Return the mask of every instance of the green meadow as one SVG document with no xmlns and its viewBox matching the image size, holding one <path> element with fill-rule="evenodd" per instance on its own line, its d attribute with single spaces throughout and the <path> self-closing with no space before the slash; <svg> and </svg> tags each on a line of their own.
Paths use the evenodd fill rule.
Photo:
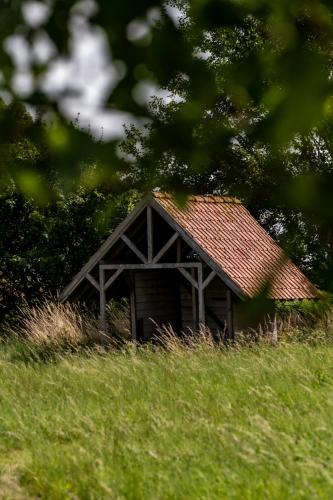
<svg viewBox="0 0 333 500">
<path fill-rule="evenodd" d="M 245 499 L 270 498 L 331 498 L 333 494 L 333 347 L 325 345 L 310 346 L 301 344 L 221 350 L 207 347 L 170 352 L 160 349 L 144 349 L 105 353 L 91 352 L 63 355 L 44 362 L 27 351 L 27 346 L 13 343 L 0 346 L 0 498 L 85 499 L 123 498 L 138 499 L 240 498 Z"/>
</svg>

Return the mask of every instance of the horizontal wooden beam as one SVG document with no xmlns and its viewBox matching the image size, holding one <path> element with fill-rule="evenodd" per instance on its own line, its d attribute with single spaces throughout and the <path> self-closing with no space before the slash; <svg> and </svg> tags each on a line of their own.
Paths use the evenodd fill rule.
<svg viewBox="0 0 333 500">
<path fill-rule="evenodd" d="M 159 251 L 155 256 L 153 259 L 153 263 L 157 263 L 161 258 L 174 243 L 178 238 L 179 236 L 179 234 L 175 232 L 167 242 Z"/>
<path fill-rule="evenodd" d="M 203 291 L 204 290 L 216 275 L 216 272 L 213 270 L 203 282 L 202 287 Z"/>
<path fill-rule="evenodd" d="M 117 269 L 128 270 L 138 270 L 161 269 L 168 269 L 191 268 L 199 268 L 201 265 L 201 263 L 195 262 L 187 262 L 185 263 L 151 263 L 139 264 L 141 263 L 135 264 L 101 264 L 100 267 L 106 270 L 113 270 Z"/>
<path fill-rule="evenodd" d="M 124 234 L 121 237 L 121 238 L 124 242 L 139 258 L 142 262 L 147 263 L 147 259 L 143 254 L 129 238 Z"/>
<path fill-rule="evenodd" d="M 88 272 L 85 276 L 92 285 L 99 291 L 100 291 L 100 288 L 98 283 Z"/>
<path fill-rule="evenodd" d="M 105 292 L 113 283 L 119 276 L 123 271 L 122 267 L 121 269 L 120 267 L 108 280 L 105 284 L 104 287 Z"/>
<path fill-rule="evenodd" d="M 178 268 L 178 269 L 180 272 L 192 285 L 194 287 L 197 289 L 198 289 L 198 284 L 188 271 L 181 267 Z"/>
</svg>

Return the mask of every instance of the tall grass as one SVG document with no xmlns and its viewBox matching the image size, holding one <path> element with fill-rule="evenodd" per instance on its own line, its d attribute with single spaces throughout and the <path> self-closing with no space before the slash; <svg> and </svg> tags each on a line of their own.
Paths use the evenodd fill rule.
<svg viewBox="0 0 333 500">
<path fill-rule="evenodd" d="M 10 332 L 14 336 L 25 340 L 33 344 L 49 346 L 70 345 L 77 345 L 87 343 L 93 340 L 98 340 L 100 337 L 98 330 L 98 321 L 86 312 L 81 310 L 78 305 L 68 303 L 62 304 L 51 302 L 45 302 L 37 306 L 24 310 L 21 316 L 20 326 Z"/>
<path fill-rule="evenodd" d="M 68 346 L 75 347 L 90 346 L 102 342 L 109 347 L 119 346 L 119 340 L 125 346 L 131 339 L 129 306 L 127 302 L 118 303 L 114 302 L 110 303 L 107 308 L 107 318 L 109 326 L 108 337 L 103 336 L 99 329 L 98 320 L 77 305 L 69 304 L 59 304 L 52 302 L 45 302 L 39 306 L 23 310 L 20 325 L 21 326 L 10 332 L 10 338 L 19 338 L 31 347 L 37 346 L 41 349 L 58 350 Z M 269 317 L 265 318 L 257 330 L 250 330 L 243 332 L 236 332 L 235 340 L 227 345 L 235 347 L 257 345 L 276 344 L 276 339 L 280 342 L 303 342 L 308 343 L 333 342 L 333 309 L 326 309 L 318 317 L 304 316 L 294 311 L 287 314 L 281 314 L 273 319 Z M 209 329 L 201 324 L 196 332 L 188 329 L 184 332 L 175 332 L 170 325 L 159 325 L 155 323 L 156 333 L 153 339 L 154 344 L 170 351 L 181 349 L 185 350 L 203 348 L 220 349 L 225 347 L 225 342 L 217 343 Z"/>
<path fill-rule="evenodd" d="M 331 498 L 333 490 L 333 349 L 330 345 L 282 344 L 276 347 L 257 346 L 220 350 L 201 340 L 201 347 L 167 349 L 142 347 L 136 350 L 111 351 L 101 356 L 91 350 L 90 355 L 72 354 L 58 358 L 57 363 L 45 364 L 14 361 L 16 344 L 0 346 L 0 498 L 25 498 L 59 499 L 66 498 L 98 499 L 121 498 L 131 499 L 200 498 L 208 499 L 231 498 L 247 499 L 276 498 Z"/>
<path fill-rule="evenodd" d="M 159 327 L 159 343 L 133 347 L 125 341 L 116 349 L 92 349 L 88 339 L 99 339 L 98 324 L 75 307 L 44 304 L 24 317 L 13 341 L 0 343 L 0 498 L 91 499 L 238 498 L 242 499 L 273 498 L 330 498 L 333 494 L 333 353 L 331 316 L 327 315 L 314 327 L 291 316 L 279 319 L 279 345 L 272 347 L 270 321 L 246 338 L 239 336 L 233 345 L 216 344 L 207 328 L 178 337 L 169 326 Z"/>
</svg>

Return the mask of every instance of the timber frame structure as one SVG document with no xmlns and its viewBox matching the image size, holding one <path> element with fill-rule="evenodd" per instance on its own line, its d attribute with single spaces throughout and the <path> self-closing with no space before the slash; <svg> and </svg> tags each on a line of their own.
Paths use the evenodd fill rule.
<svg viewBox="0 0 333 500">
<path fill-rule="evenodd" d="M 201 324 L 208 325 L 214 335 L 225 338 L 233 338 L 235 327 L 240 328 L 237 312 L 238 307 L 244 298 L 251 296 L 251 291 L 245 289 L 250 277 L 254 282 L 260 272 L 251 269 L 257 259 L 236 261 L 238 247 L 245 256 L 247 251 L 241 246 L 249 243 L 249 226 L 258 232 L 252 236 L 254 246 L 258 241 L 264 249 L 261 255 L 257 252 L 262 261 L 258 266 L 272 265 L 268 258 L 274 249 L 277 259 L 282 251 L 236 199 L 225 197 L 193 197 L 188 211 L 183 211 L 174 203 L 169 195 L 155 193 L 142 200 L 101 246 L 61 294 L 60 300 L 99 301 L 100 333 L 107 334 L 106 306 L 110 298 L 120 298 L 125 296 L 129 299 L 131 314 L 131 331 L 133 340 L 150 340 L 156 330 L 156 325 L 169 324 L 177 331 L 185 331 L 187 327 L 194 330 Z M 290 262 L 280 280 L 282 295 L 277 287 L 277 298 L 296 298 L 302 293 L 305 298 L 316 298 L 317 291 L 294 264 Z M 227 235 L 229 226 L 239 232 L 239 242 Z M 223 266 L 220 261 L 225 255 L 230 255 Z M 222 225 L 221 213 L 229 225 Z M 206 219 L 199 220 L 203 211 Z M 217 210 L 224 211 L 213 217 Z"/>
<path fill-rule="evenodd" d="M 133 281 L 133 272 L 140 271 L 177 271 L 186 281 L 190 289 L 192 313 L 191 323 L 182 326 L 195 330 L 200 324 L 206 324 L 206 317 L 211 315 L 219 330 L 227 332 L 229 337 L 233 336 L 232 296 L 243 297 L 243 293 L 238 288 L 218 267 L 178 224 L 163 210 L 153 197 L 149 196 L 142 201 L 116 229 L 64 290 L 60 298 L 61 302 L 75 297 L 78 287 L 86 281 L 99 293 L 99 302 L 100 328 L 102 334 L 107 334 L 106 309 L 106 295 L 108 290 L 116 285 L 117 280 L 126 273 L 130 275 Z M 227 311 L 226 318 L 219 319 L 215 313 L 205 303 L 205 291 L 214 278 L 219 278 L 230 285 L 225 289 Z M 145 252 L 126 234 L 128 230 L 142 214 L 146 220 L 146 233 L 147 251 Z M 172 233 L 158 250 L 154 250 L 154 214 L 160 216 L 172 229 Z M 117 263 L 105 259 L 105 256 L 120 240 L 138 261 Z M 137 339 L 137 309 L 135 288 L 132 283 L 130 290 L 131 328 L 133 341 Z M 175 250 L 173 262 L 165 261 L 165 256 L 169 253 L 173 246 Z M 182 260 L 185 245 L 187 252 L 186 261 Z M 153 313 L 149 320 L 155 320 Z M 189 254 L 194 260 L 188 260 Z M 78 297 L 81 301 L 84 295 Z"/>
</svg>

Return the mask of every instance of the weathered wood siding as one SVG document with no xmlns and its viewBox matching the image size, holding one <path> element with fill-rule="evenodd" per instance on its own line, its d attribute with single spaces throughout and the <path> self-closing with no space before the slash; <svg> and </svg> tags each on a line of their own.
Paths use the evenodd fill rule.
<svg viewBox="0 0 333 500">
<path fill-rule="evenodd" d="M 206 323 L 214 335 L 222 330 L 221 323 L 224 327 L 228 316 L 227 307 L 227 288 L 223 282 L 217 277 L 209 283 L 204 292 L 206 311 Z M 188 328 L 193 329 L 193 320 L 192 297 L 190 283 L 186 287 L 182 284 L 180 288 L 181 316 L 182 331 Z M 195 316 L 195 325 L 197 324 L 198 318 L 198 302 L 197 291 L 196 293 Z M 209 310 L 219 319 L 221 324 L 215 321 L 209 313 Z"/>
<path fill-rule="evenodd" d="M 207 287 L 205 291 L 205 302 L 207 307 L 206 316 L 206 322 L 207 326 L 211 329 L 212 333 L 215 334 L 221 331 L 221 326 L 213 319 L 209 313 L 209 308 L 224 326 L 227 321 L 228 314 L 227 307 L 227 294 L 226 296 L 227 289 L 226 285 L 216 276 Z"/>
<path fill-rule="evenodd" d="M 171 324 L 176 332 L 196 328 L 198 317 L 198 296 L 196 291 L 195 298 L 195 325 L 193 321 L 193 303 L 190 283 L 184 284 L 178 270 L 150 270 L 146 271 L 136 271 L 134 275 L 135 287 L 136 319 L 138 339 L 148 340 L 157 332 L 153 320 L 159 325 Z M 228 316 L 227 293 L 227 286 L 216 276 L 204 290 L 206 310 L 206 324 L 211 330 L 214 336 L 226 329 Z"/>
<path fill-rule="evenodd" d="M 193 322 L 192 301 L 192 297 L 189 283 L 186 288 L 183 284 L 180 288 L 180 292 L 181 314 L 181 328 L 184 332 L 187 328 L 193 329 Z M 195 322 L 198 321 L 196 317 Z M 197 296 L 196 299 L 197 302 Z M 196 308 L 197 310 L 197 305 Z"/>
<path fill-rule="evenodd" d="M 148 340 L 155 334 L 156 328 L 150 317 L 159 325 L 170 323 L 176 331 L 179 329 L 180 311 L 179 300 L 179 282 L 177 270 L 151 270 L 147 271 L 139 271 L 135 272 L 135 285 L 136 307 L 137 329 L 138 336 L 144 340 Z"/>
</svg>

